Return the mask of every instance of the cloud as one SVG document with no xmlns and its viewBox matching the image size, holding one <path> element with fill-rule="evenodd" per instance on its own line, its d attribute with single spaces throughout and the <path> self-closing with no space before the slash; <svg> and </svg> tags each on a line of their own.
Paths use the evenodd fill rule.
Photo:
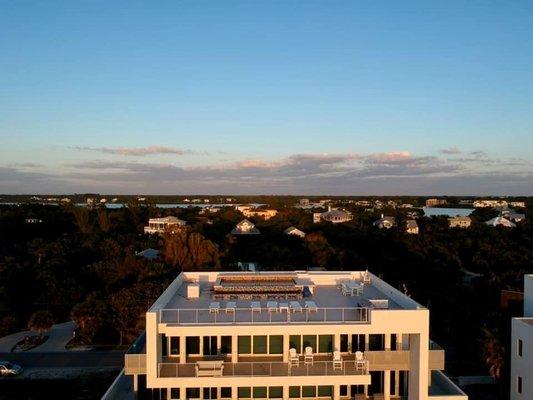
<svg viewBox="0 0 533 400">
<path fill-rule="evenodd" d="M 184 155 L 201 154 L 201 153 L 186 149 L 180 149 L 171 147 L 161 146 L 153 146 L 132 148 L 120 147 L 113 148 L 107 147 L 71 147 L 74 149 L 84 151 L 89 151 L 102 153 L 107 154 L 111 154 L 127 156 L 133 156 L 142 157 L 150 155 L 165 154 Z"/>
<path fill-rule="evenodd" d="M 454 155 L 463 153 L 462 152 L 457 146 L 453 146 L 453 147 L 442 149 L 440 151 L 441 154 Z"/>
</svg>

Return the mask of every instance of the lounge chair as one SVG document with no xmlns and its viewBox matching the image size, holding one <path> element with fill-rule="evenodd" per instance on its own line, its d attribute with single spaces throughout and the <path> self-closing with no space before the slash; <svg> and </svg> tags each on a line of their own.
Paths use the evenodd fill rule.
<svg viewBox="0 0 533 400">
<path fill-rule="evenodd" d="M 236 302 L 234 301 L 230 301 L 226 303 L 226 308 L 225 306 L 226 313 L 232 312 L 234 313 L 236 309 Z"/>
<path fill-rule="evenodd" d="M 308 311 L 309 312 L 317 312 L 317 308 L 318 310 L 316 303 L 313 301 L 305 301 L 305 307 Z"/>
<path fill-rule="evenodd" d="M 333 354 L 333 369 L 342 369 L 343 363 L 342 364 L 342 359 L 340 351 L 334 351 Z"/>
<path fill-rule="evenodd" d="M 267 304 L 267 308 L 269 312 L 277 312 L 278 310 L 278 303 L 275 301 L 268 301 Z"/>
<path fill-rule="evenodd" d="M 294 366 L 299 366 L 299 356 L 297 353 L 295 348 L 290 348 L 289 351 L 289 362 L 291 367 Z"/>
<path fill-rule="evenodd" d="M 308 346 L 305 348 L 304 359 L 304 364 L 307 365 L 312 365 L 314 360 L 313 350 L 312 347 Z"/>
<path fill-rule="evenodd" d="M 347 286 L 345 283 L 341 283 L 341 289 L 342 295 L 346 296 L 351 295 L 351 291 Z"/>
<path fill-rule="evenodd" d="M 250 305 L 252 312 L 258 311 L 256 312 L 261 312 L 261 305 L 259 301 L 251 301 Z"/>
<path fill-rule="evenodd" d="M 211 302 L 209 306 L 209 312 L 212 313 L 218 313 L 220 309 L 220 302 Z"/>
<path fill-rule="evenodd" d="M 356 351 L 355 354 L 355 365 L 356 371 L 359 370 L 365 371 L 366 369 L 366 361 L 364 355 L 364 353 L 360 351 Z"/>
<path fill-rule="evenodd" d="M 294 312 L 302 312 L 302 307 L 300 303 L 296 301 L 290 301 L 290 308 L 294 314 Z"/>
<path fill-rule="evenodd" d="M 279 311 L 282 312 L 284 311 L 289 312 L 289 304 L 286 302 L 281 302 L 283 303 L 279 303 Z"/>
</svg>

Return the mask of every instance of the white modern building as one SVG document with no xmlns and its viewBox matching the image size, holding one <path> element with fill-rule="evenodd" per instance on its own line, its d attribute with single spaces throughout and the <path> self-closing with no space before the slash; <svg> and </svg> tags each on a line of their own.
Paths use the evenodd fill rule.
<svg viewBox="0 0 533 400">
<path fill-rule="evenodd" d="M 293 226 L 290 227 L 284 230 L 284 234 L 294 236 L 296 236 L 301 238 L 305 238 L 306 234 L 305 232 Z"/>
<path fill-rule="evenodd" d="M 528 400 L 533 398 L 533 275 L 524 275 L 524 303 L 523 318 L 512 318 L 511 347 L 511 365 L 510 400 Z"/>
<path fill-rule="evenodd" d="M 373 222 L 373 226 L 375 226 L 379 228 L 380 229 L 389 229 L 395 226 L 396 225 L 396 221 L 394 217 L 389 216 L 385 216 L 382 214 L 380 219 L 377 220 Z"/>
<path fill-rule="evenodd" d="M 342 223 L 350 221 L 353 219 L 353 215 L 347 211 L 335 209 L 331 209 L 331 207 L 329 207 L 327 212 L 319 213 L 313 213 L 313 222 L 316 223 L 322 222 L 324 221 L 334 223 Z"/>
<path fill-rule="evenodd" d="M 186 222 L 173 216 L 167 216 L 169 217 L 157 218 L 150 218 L 147 226 L 144 227 L 144 233 L 151 234 L 162 234 L 166 231 L 170 229 L 174 229 L 182 227 L 186 225 Z"/>
<path fill-rule="evenodd" d="M 139 354 L 126 354 L 124 374 L 133 376 L 135 390 L 145 385 L 152 399 L 347 399 L 466 400 L 467 396 L 441 372 L 444 368 L 444 350 L 429 340 L 429 310 L 367 271 L 317 272 L 295 271 L 291 272 L 182 272 L 170 285 L 146 313 L 146 346 Z"/>
<path fill-rule="evenodd" d="M 250 220 L 244 219 L 236 225 L 236 226 L 231 232 L 232 235 L 255 235 L 260 234 L 260 232 Z"/>
</svg>

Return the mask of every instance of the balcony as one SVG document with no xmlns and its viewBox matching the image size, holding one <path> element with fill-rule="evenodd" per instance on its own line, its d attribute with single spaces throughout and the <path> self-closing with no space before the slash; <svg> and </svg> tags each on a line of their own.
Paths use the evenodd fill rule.
<svg viewBox="0 0 533 400">
<path fill-rule="evenodd" d="M 146 354 L 125 354 L 125 364 L 124 371 L 125 375 L 131 375 L 146 374 Z"/>
<path fill-rule="evenodd" d="M 288 311 L 273 312 L 266 308 L 259 308 L 255 309 L 247 308 L 237 308 L 233 311 L 227 311 L 221 308 L 218 313 L 207 308 L 203 309 L 163 309 L 159 310 L 159 322 L 163 323 L 183 325 L 203 325 L 264 324 L 317 324 L 332 323 L 337 324 L 342 323 L 353 324 L 370 322 L 370 313 L 368 308 L 364 307 L 350 307 L 336 308 L 332 307 L 324 308 L 319 307 L 311 311 L 304 308 L 300 311 L 295 312 L 287 310 Z"/>
</svg>

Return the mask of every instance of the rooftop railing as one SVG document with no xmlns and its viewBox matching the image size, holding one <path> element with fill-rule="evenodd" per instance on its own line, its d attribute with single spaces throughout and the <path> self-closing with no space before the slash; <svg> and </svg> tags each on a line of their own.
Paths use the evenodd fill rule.
<svg viewBox="0 0 533 400">
<path fill-rule="evenodd" d="M 334 366 L 333 362 L 329 361 L 316 361 L 312 364 L 306 365 L 302 362 L 299 366 L 291 366 L 287 363 L 279 362 L 255 362 L 223 363 L 223 367 L 213 365 L 211 370 L 202 367 L 202 376 L 214 377 L 261 376 L 322 376 L 345 375 L 364 375 L 368 374 L 368 367 L 367 362 L 364 367 L 357 367 L 354 361 L 343 361 L 341 365 Z M 158 377 L 197 377 L 196 363 L 158 363 Z"/>
<path fill-rule="evenodd" d="M 368 308 L 364 307 L 340 308 L 319 308 L 311 310 L 302 307 L 302 311 L 272 311 L 267 308 L 259 308 L 255 309 L 247 308 L 237 308 L 233 311 L 226 311 L 223 307 L 216 312 L 209 309 L 163 309 L 159 310 L 159 321 L 163 323 L 190 325 L 235 324 L 315 324 L 326 323 L 368 323 L 370 318 L 370 313 Z"/>
</svg>

